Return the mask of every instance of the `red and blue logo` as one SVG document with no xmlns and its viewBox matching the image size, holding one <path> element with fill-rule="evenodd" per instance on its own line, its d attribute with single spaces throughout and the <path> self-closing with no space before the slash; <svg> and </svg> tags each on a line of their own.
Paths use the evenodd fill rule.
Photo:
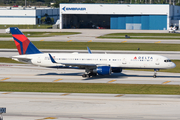
<svg viewBox="0 0 180 120">
<path fill-rule="evenodd" d="M 25 35 L 12 35 L 14 39 L 16 46 L 20 55 L 22 54 L 26 54 L 26 52 L 30 42 Z"/>
<path fill-rule="evenodd" d="M 14 39 L 16 46 L 20 55 L 27 54 L 34 54 L 41 53 L 29 40 L 17 27 L 11 27 L 10 30 Z"/>
</svg>

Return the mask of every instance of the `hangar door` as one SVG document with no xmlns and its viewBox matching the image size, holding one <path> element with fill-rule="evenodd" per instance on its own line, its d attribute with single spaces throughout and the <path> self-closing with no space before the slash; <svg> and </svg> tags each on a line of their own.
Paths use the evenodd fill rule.
<svg viewBox="0 0 180 120">
<path fill-rule="evenodd" d="M 132 29 L 141 30 L 139 29 L 146 30 L 166 30 L 167 28 L 167 15 L 112 15 L 110 21 L 110 28 L 113 29 Z"/>
<path fill-rule="evenodd" d="M 63 29 L 68 28 L 90 28 L 94 29 L 92 28 L 97 29 L 110 29 L 110 15 L 88 15 L 72 14 L 64 14 L 63 17 Z"/>
</svg>

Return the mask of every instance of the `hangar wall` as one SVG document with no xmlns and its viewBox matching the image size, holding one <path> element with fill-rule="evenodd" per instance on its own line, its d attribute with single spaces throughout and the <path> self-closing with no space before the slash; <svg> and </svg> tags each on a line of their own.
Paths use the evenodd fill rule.
<svg viewBox="0 0 180 120">
<path fill-rule="evenodd" d="M 63 19 L 63 15 L 101 15 L 109 15 L 110 17 L 110 29 L 134 29 L 153 30 L 163 30 L 168 29 L 171 24 L 171 20 L 174 13 L 170 12 L 176 8 L 171 7 L 174 5 L 164 4 L 73 4 L 61 3 L 60 6 L 60 29 L 63 29 L 63 23 L 66 22 L 64 18 Z"/>
<path fill-rule="evenodd" d="M 145 30 L 166 30 L 167 28 L 167 15 L 111 15 L 111 21 L 110 19 L 111 24 L 110 22 L 111 29 L 131 29 L 142 30 L 140 29 Z"/>
<path fill-rule="evenodd" d="M 13 9 L 14 10 L 10 9 L 9 10 L 7 9 L 0 9 L 0 22 L 1 20 L 0 24 L 6 25 L 7 24 L 25 24 L 29 23 L 27 24 L 32 24 L 32 25 L 36 23 L 35 19 L 36 17 L 36 15 L 35 10 L 29 10 Z"/>
<path fill-rule="evenodd" d="M 11 24 L 16 25 L 14 24 L 20 25 L 24 25 L 26 24 L 31 25 L 35 25 L 40 23 L 40 21 L 41 17 L 42 17 L 47 13 L 49 16 L 54 18 L 54 22 L 56 22 L 59 17 L 59 8 L 16 8 L 6 7 L 2 7 L 4 8 L 0 8 L 0 24 L 5 25 L 13 25 Z"/>
</svg>

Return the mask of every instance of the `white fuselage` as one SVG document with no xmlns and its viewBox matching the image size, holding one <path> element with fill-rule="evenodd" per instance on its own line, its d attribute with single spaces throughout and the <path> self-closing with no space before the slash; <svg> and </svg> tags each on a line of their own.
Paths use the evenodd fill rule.
<svg viewBox="0 0 180 120">
<path fill-rule="evenodd" d="M 54 59 L 58 64 L 52 63 L 48 54 L 49 53 L 40 53 L 42 54 L 37 54 L 23 55 L 13 56 L 19 60 L 22 58 L 26 58 L 30 60 L 28 62 L 33 64 L 35 65 L 48 67 L 53 66 L 63 66 L 63 64 L 75 64 L 73 63 L 82 64 L 96 64 L 97 66 L 100 65 L 105 65 L 113 67 L 127 68 L 144 69 L 167 69 L 174 68 L 176 65 L 172 62 L 166 57 L 158 55 L 138 54 L 81 54 L 75 53 L 77 54 L 71 53 L 51 53 L 51 54 Z"/>
</svg>

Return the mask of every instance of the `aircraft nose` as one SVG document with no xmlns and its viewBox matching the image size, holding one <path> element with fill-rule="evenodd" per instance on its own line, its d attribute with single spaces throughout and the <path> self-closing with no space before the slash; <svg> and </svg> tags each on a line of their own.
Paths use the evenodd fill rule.
<svg viewBox="0 0 180 120">
<path fill-rule="evenodd" d="M 172 62 L 171 67 L 174 68 L 176 67 L 176 64 Z"/>
</svg>

